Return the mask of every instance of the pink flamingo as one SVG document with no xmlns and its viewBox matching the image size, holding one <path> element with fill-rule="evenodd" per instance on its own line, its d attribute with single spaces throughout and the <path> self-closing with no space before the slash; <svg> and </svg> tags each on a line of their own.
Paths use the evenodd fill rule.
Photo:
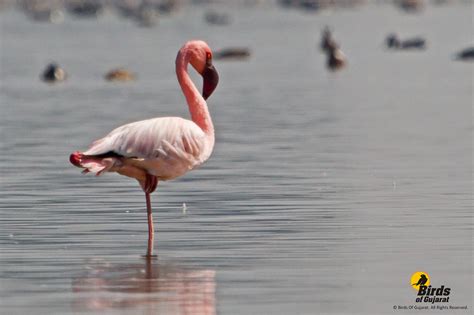
<svg viewBox="0 0 474 315">
<path fill-rule="evenodd" d="M 103 138 L 95 141 L 87 151 L 83 152 L 76 151 L 70 155 L 70 162 L 77 167 L 84 168 L 83 173 L 94 172 L 98 176 L 105 172 L 115 172 L 136 179 L 145 193 L 147 210 L 148 228 L 148 242 L 147 257 L 152 257 L 154 233 L 150 195 L 156 188 L 159 180 L 168 180 L 176 178 L 197 167 L 207 160 L 212 152 L 215 140 L 213 123 L 205 100 L 212 94 L 218 83 L 218 75 L 212 63 L 212 51 L 204 41 L 188 41 L 179 51 L 176 60 L 176 72 L 179 83 L 187 101 L 192 120 L 187 120 L 180 117 L 166 117 L 154 118 L 124 125 L 115 129 Z M 203 90 L 201 95 L 189 76 L 187 70 L 189 62 L 203 78 Z"/>
</svg>

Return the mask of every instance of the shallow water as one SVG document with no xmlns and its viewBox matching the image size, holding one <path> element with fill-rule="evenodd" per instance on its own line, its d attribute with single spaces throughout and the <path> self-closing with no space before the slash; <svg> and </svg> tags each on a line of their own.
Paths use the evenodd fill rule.
<svg viewBox="0 0 474 315">
<path fill-rule="evenodd" d="M 451 61 L 452 53 L 472 43 L 472 7 L 460 4 L 430 8 L 418 15 L 407 15 L 389 6 L 375 5 L 314 15 L 268 6 L 253 8 L 221 7 L 232 13 L 234 23 L 226 27 L 206 26 L 201 8 L 185 7 L 175 16 L 162 19 L 156 29 L 143 29 L 109 14 L 95 21 L 67 19 L 62 26 L 33 23 L 14 10 L 1 13 L 1 103 L 0 294 L 0 314 L 118 313 L 123 314 L 349 314 L 392 314 L 394 305 L 414 305 L 416 292 L 408 285 L 414 271 L 428 271 L 433 285 L 452 287 L 451 305 L 472 307 L 472 64 Z M 83 176 L 68 161 L 68 155 L 123 123 L 162 115 L 189 115 L 174 74 L 174 58 L 181 44 L 191 38 L 203 38 L 215 49 L 231 46 L 249 46 L 253 54 L 247 62 L 214 62 L 220 74 L 220 85 L 208 102 L 218 132 L 213 157 L 202 167 L 177 180 L 160 184 L 153 197 L 158 259 L 147 260 L 140 256 L 146 252 L 146 214 L 143 194 L 135 182 L 111 173 L 101 177 Z M 326 23 L 332 26 L 350 65 L 338 73 L 328 73 L 317 47 L 320 31 Z M 382 47 L 385 35 L 396 30 L 403 36 L 422 34 L 429 40 L 429 50 L 422 52 L 389 52 Z M 38 75 L 52 59 L 62 65 L 70 75 L 66 83 L 50 86 L 39 81 Z M 125 66 L 138 74 L 138 81 L 127 84 L 109 84 L 102 80 L 103 73 L 116 66 Z"/>
</svg>

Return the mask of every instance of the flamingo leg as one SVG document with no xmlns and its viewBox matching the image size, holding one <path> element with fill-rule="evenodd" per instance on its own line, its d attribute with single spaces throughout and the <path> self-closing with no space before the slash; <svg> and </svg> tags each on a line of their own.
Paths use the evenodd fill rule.
<svg viewBox="0 0 474 315">
<path fill-rule="evenodd" d="M 148 230 L 148 244 L 146 257 L 152 257 L 153 253 L 154 241 L 154 231 L 153 220 L 151 204 L 150 197 L 150 193 L 147 192 L 145 193 L 147 210 Z"/>
<path fill-rule="evenodd" d="M 148 232 L 148 244 L 146 257 L 153 257 L 154 237 L 154 231 L 152 211 L 151 204 L 150 194 L 156 189 L 158 182 L 157 177 L 146 173 L 146 177 L 144 182 L 140 182 L 140 184 L 145 193 L 147 210 Z"/>
</svg>

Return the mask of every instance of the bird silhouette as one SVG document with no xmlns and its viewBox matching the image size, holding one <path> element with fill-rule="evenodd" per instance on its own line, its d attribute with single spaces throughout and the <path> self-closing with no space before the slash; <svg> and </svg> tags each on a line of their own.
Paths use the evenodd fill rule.
<svg viewBox="0 0 474 315">
<path fill-rule="evenodd" d="M 58 64 L 54 63 L 50 63 L 46 68 L 41 76 L 42 80 L 46 82 L 50 82 L 50 83 L 63 81 L 66 79 L 67 75 L 66 73 Z"/>
<path fill-rule="evenodd" d="M 426 276 L 427 275 L 421 274 L 420 278 L 416 284 L 412 284 L 416 286 L 422 285 L 425 285 L 427 283 L 428 279 Z"/>
<path fill-rule="evenodd" d="M 398 35 L 394 33 L 389 35 L 386 39 L 386 44 L 388 48 L 395 49 L 405 50 L 406 49 L 418 49 L 422 50 L 426 48 L 426 41 L 424 38 L 420 37 L 415 37 L 403 40 L 399 39 Z"/>
</svg>

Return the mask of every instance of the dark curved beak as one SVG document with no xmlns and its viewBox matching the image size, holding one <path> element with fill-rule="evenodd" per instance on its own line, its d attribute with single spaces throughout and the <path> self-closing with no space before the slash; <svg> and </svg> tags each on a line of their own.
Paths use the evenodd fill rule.
<svg viewBox="0 0 474 315">
<path fill-rule="evenodd" d="M 212 94 L 218 84 L 219 78 L 218 74 L 216 70 L 212 64 L 210 60 L 208 60 L 204 69 L 202 73 L 203 81 L 203 88 L 202 95 L 205 100 Z"/>
</svg>

